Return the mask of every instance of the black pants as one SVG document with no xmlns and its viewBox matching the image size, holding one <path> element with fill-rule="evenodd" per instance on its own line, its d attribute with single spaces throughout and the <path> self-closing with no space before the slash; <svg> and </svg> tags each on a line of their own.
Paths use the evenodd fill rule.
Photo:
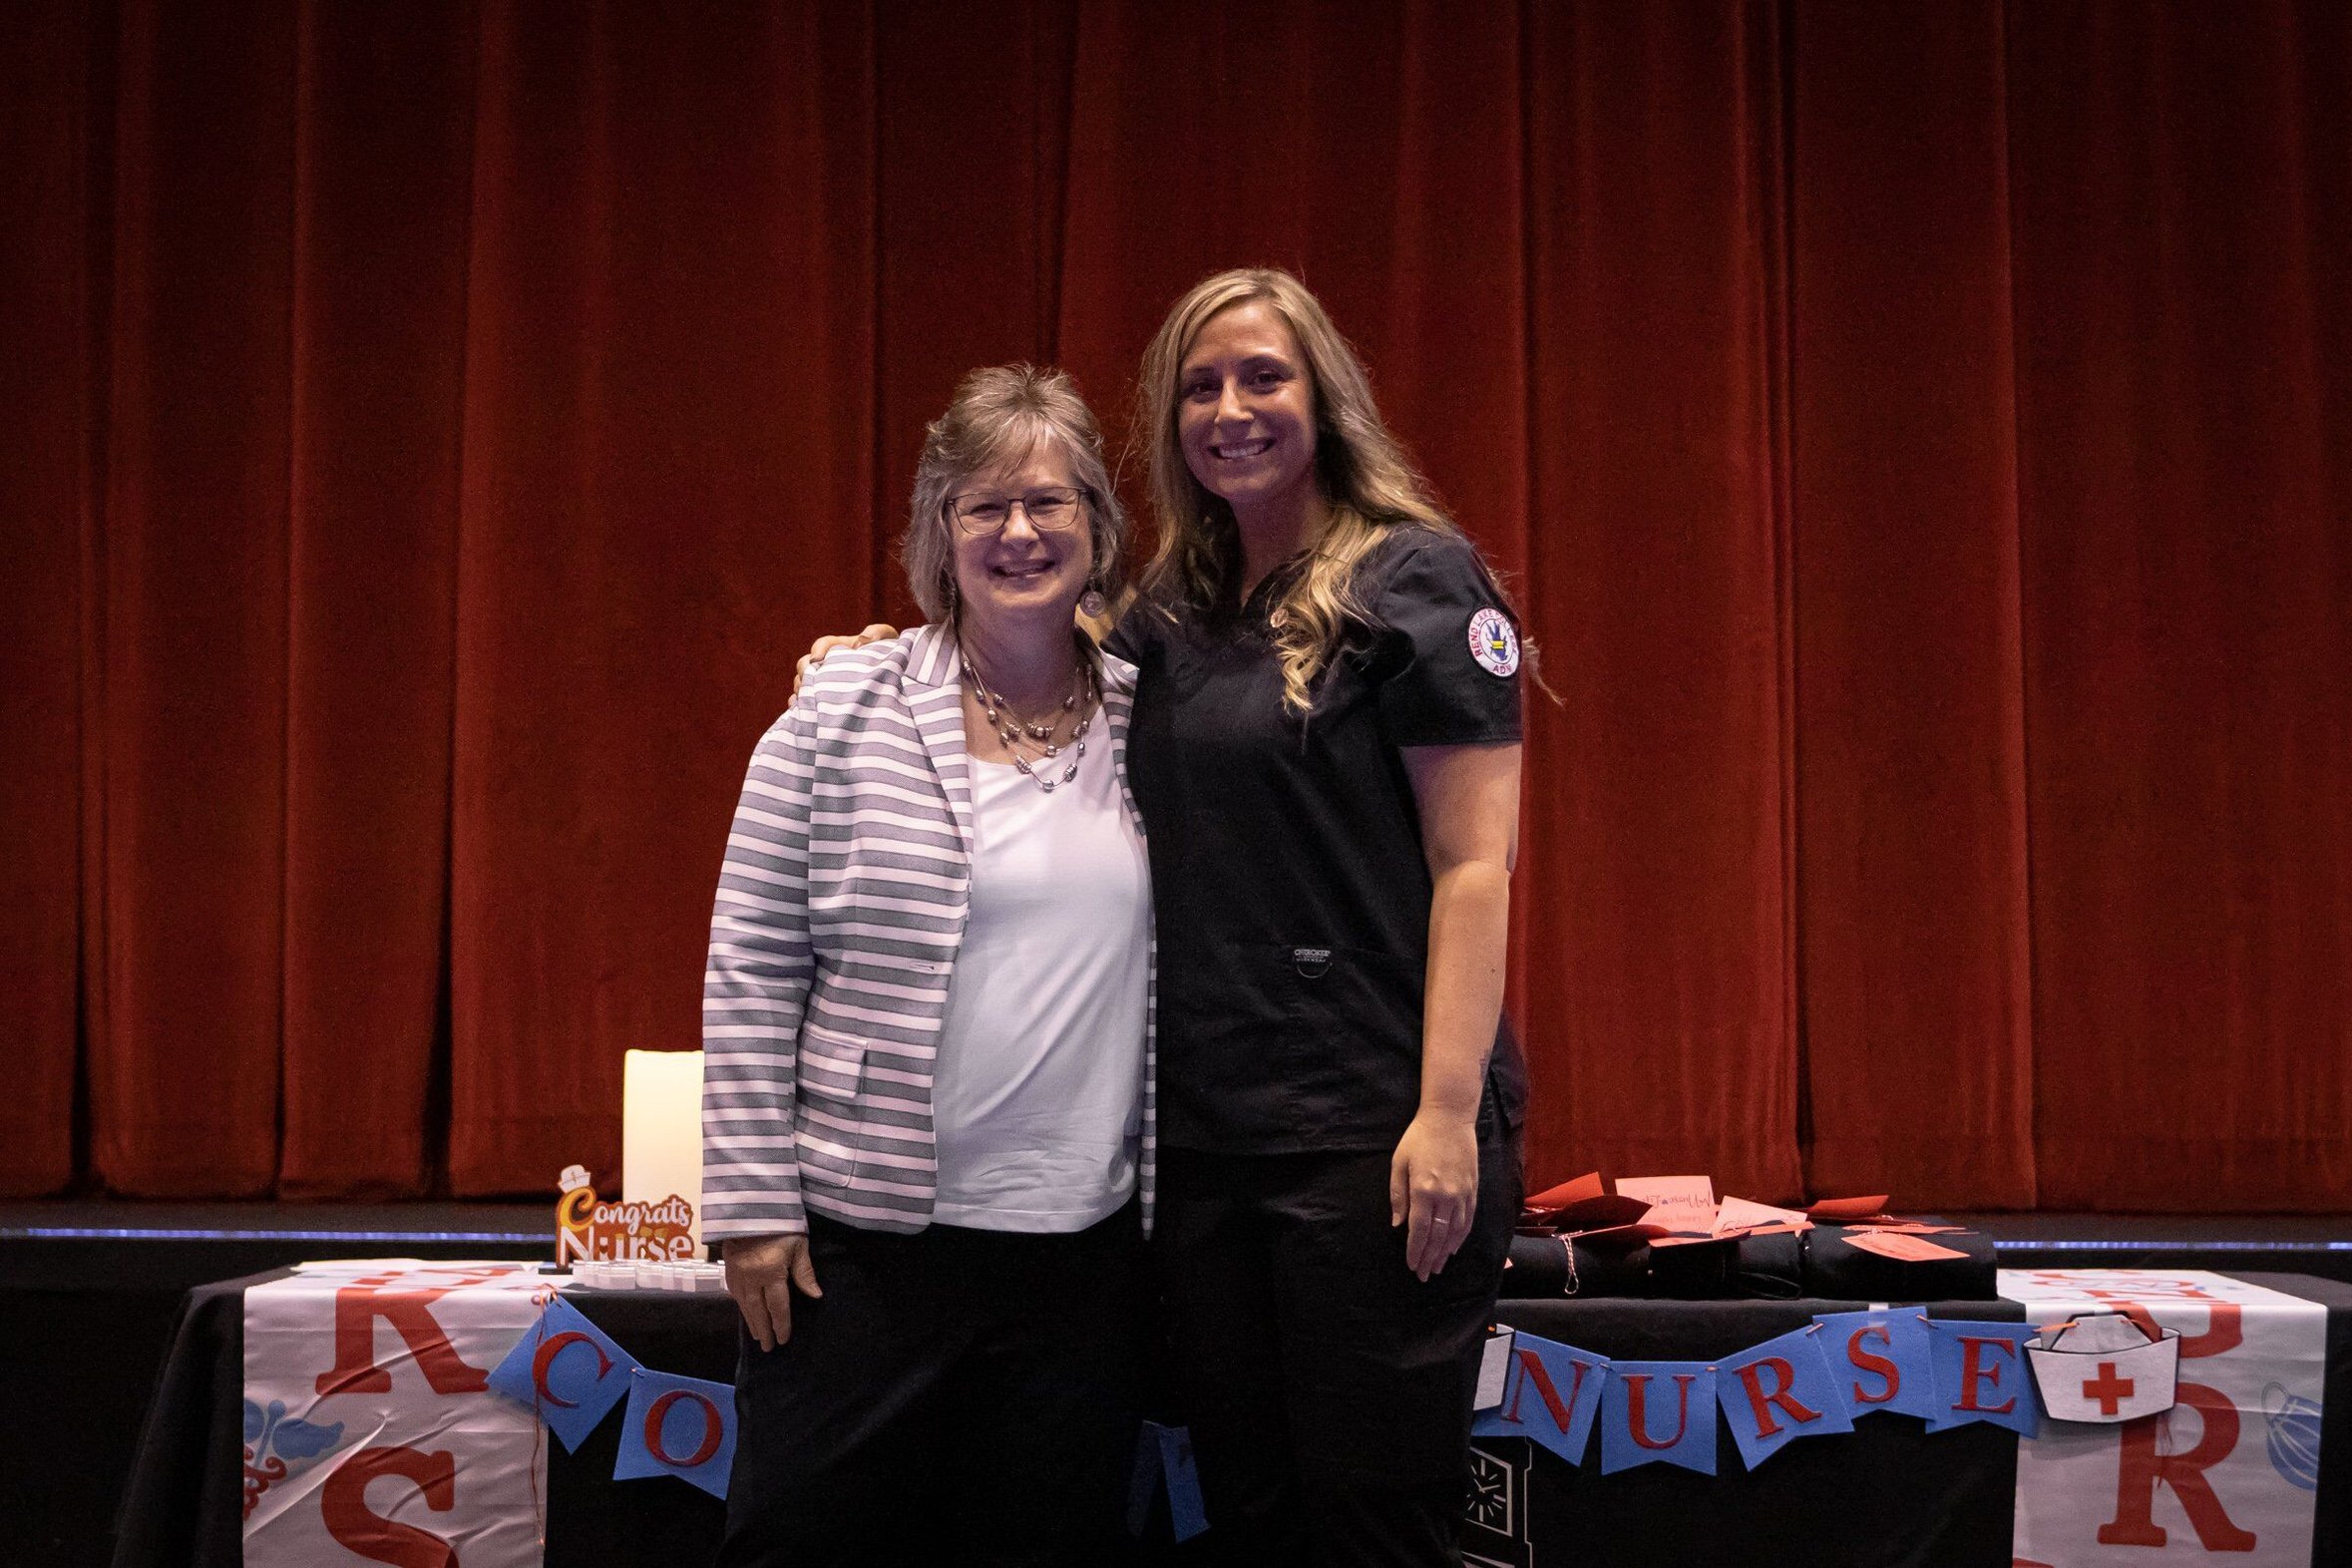
<svg viewBox="0 0 2352 1568">
<path fill-rule="evenodd" d="M 795 1297 L 790 1341 L 765 1354 L 744 1333 L 735 1392 L 740 1426 L 719 1563 L 732 1568 L 843 1568 L 849 1565 L 1098 1565 L 1121 1549 L 1123 1511 L 1135 1448 L 1144 1283 L 1138 1208 L 1132 1203 L 1118 1215 L 1075 1235 L 1029 1235 L 941 1226 L 906 1235 L 867 1231 L 811 1216 L 811 1250 L 822 1298 Z"/>
<path fill-rule="evenodd" d="M 1191 1424 L 1210 1533 L 1223 1561 L 1235 1564 L 1455 1565 L 1479 1355 L 1521 1196 L 1517 1141 L 1499 1133 L 1481 1138 L 1479 1194 L 1471 1232 L 1445 1269 L 1424 1284 L 1405 1267 L 1405 1229 L 1389 1225 L 1387 1152 L 1229 1157 L 1162 1147 L 1154 1257 L 1169 1325 L 1177 1390 Z"/>
</svg>

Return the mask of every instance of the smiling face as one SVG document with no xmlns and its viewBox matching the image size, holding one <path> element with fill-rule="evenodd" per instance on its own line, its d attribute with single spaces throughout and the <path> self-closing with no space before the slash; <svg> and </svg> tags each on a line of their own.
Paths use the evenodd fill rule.
<svg viewBox="0 0 2352 1568">
<path fill-rule="evenodd" d="M 983 640 L 1018 633 L 1025 623 L 1047 626 L 1066 638 L 1077 600 L 1085 590 L 1094 559 L 1085 497 L 1064 512 L 1059 529 L 1038 528 L 1024 502 L 1047 492 L 1080 491 L 1068 457 L 1058 439 L 1040 439 L 1026 455 L 975 474 L 953 490 L 950 501 L 955 572 L 962 614 L 969 629 Z M 958 505 L 1013 502 L 1022 501 L 994 532 L 973 535 L 953 516 Z"/>
<path fill-rule="evenodd" d="M 1219 311 L 1202 326 L 1182 360 L 1178 383 L 1177 434 L 1188 469 L 1203 487 L 1231 505 L 1240 526 L 1249 531 L 1271 519 L 1295 527 L 1315 495 L 1317 438 L 1314 389 L 1307 362 L 1287 321 L 1265 300 L 1250 300 Z"/>
</svg>

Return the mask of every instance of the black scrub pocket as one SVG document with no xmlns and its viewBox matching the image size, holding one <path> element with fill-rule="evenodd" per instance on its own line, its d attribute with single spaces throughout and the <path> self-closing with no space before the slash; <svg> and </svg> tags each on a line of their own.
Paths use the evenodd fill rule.
<svg viewBox="0 0 2352 1568">
<path fill-rule="evenodd" d="M 1281 1053 L 1296 1112 L 1322 1123 L 1388 1122 L 1417 1105 L 1420 1034 L 1418 976 L 1394 956 L 1372 949 L 1307 943 L 1275 944 L 1267 957 L 1270 992 L 1280 998 L 1284 1038 Z"/>
</svg>

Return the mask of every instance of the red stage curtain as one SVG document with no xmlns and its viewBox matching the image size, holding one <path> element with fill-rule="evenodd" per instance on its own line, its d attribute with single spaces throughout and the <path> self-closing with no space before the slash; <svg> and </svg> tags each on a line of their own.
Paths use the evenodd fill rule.
<svg viewBox="0 0 2352 1568">
<path fill-rule="evenodd" d="M 62 1188 L 73 1178 L 81 933 L 88 907 L 83 897 L 82 795 L 88 778 L 84 641 L 97 596 L 87 591 L 94 535 L 93 408 L 103 393 L 103 362 L 90 360 L 99 303 L 88 295 L 103 193 L 90 146 L 101 118 L 90 97 L 102 76 L 75 0 L 48 0 L 0 11 L 0 1049 L 9 1066 L 8 1092 L 0 1095 L 0 1194 L 42 1193 Z"/>
<path fill-rule="evenodd" d="M 2352 10 L 2341 7 L 2023 7 L 2011 17 L 2018 411 L 2040 1197 L 2055 1206 L 2343 1208 L 2352 1197 Z"/>
<path fill-rule="evenodd" d="M 1258 259 L 1300 269 L 1367 354 L 1387 416 L 1514 584 L 1560 702 L 1534 704 L 1511 995 L 1535 1058 L 1532 1175 L 1705 1169 L 1752 1197 L 1889 1188 L 1908 1204 L 2321 1209 L 2352 1199 L 2352 17 L 2329 5 L 1726 5 L 950 4 L 643 7 L 453 0 L 400 8 L 47 0 L 0 18 L 0 1025 L 18 1090 L 0 1101 L 0 1191 L 346 1196 L 533 1191 L 573 1159 L 612 1173 L 623 1048 L 692 1045 L 709 889 L 742 764 L 813 632 L 910 612 L 892 555 L 920 433 L 966 368 L 1014 358 L 1063 362 L 1122 431 L 1138 353 L 1169 300 L 1208 269 Z"/>
<path fill-rule="evenodd" d="M 1931 1191 L 1950 1206 L 2028 1206 L 2036 1199 L 2024 717 L 2002 13 L 1988 7 L 1891 7 L 1843 1 L 1802 7 L 1793 18 L 1791 387 L 1798 912 L 1809 1128 L 1808 1171 L 1821 1191 Z"/>
</svg>

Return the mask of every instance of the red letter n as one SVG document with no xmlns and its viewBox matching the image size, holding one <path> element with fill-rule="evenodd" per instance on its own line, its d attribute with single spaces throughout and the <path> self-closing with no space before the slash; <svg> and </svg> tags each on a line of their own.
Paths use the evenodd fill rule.
<svg viewBox="0 0 2352 1568">
<path fill-rule="evenodd" d="M 1573 1363 L 1575 1370 L 1568 1395 L 1564 1402 L 1540 1359 L 1534 1352 L 1522 1349 L 1516 1352 L 1523 1373 L 1513 1390 L 1511 1403 L 1503 1418 L 1515 1422 L 1520 1420 L 1519 1409 L 1528 1382 L 1532 1380 L 1558 1429 L 1565 1434 L 1568 1430 L 1575 1401 L 1588 1369 L 1587 1364 L 1580 1361 Z"/>
</svg>

